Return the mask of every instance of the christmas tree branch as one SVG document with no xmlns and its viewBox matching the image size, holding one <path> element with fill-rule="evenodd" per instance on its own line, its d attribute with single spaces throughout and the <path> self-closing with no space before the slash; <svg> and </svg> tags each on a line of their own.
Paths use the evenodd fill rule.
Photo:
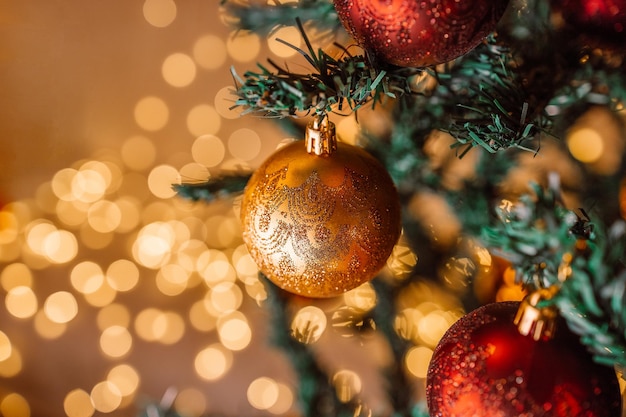
<svg viewBox="0 0 626 417">
<path fill-rule="evenodd" d="M 279 28 L 285 26 L 293 26 L 297 18 L 306 23 L 315 22 L 315 28 L 318 33 L 334 32 L 341 27 L 332 3 L 326 0 L 299 0 L 295 2 L 283 3 L 277 0 L 273 3 L 253 3 L 248 0 L 221 0 L 222 10 L 227 22 L 236 29 L 249 31 L 263 35 L 267 35 Z"/>
<path fill-rule="evenodd" d="M 241 193 L 244 189 L 249 179 L 251 174 L 247 173 L 235 173 L 231 174 L 222 174 L 218 176 L 210 178 L 206 181 L 198 183 L 185 183 L 172 185 L 180 197 L 193 201 L 201 201 L 209 203 L 222 198 L 227 198 Z"/>
</svg>

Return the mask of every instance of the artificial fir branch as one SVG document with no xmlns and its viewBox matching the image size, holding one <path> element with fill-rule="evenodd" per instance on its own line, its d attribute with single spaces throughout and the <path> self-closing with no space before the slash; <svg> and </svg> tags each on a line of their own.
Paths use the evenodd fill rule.
<svg viewBox="0 0 626 417">
<path fill-rule="evenodd" d="M 249 173 L 224 173 L 218 176 L 209 178 L 205 182 L 176 184 L 172 186 L 180 197 L 193 201 L 202 201 L 206 203 L 214 202 L 218 199 L 230 197 L 241 193 L 244 189 L 250 177 Z"/>
<path fill-rule="evenodd" d="M 266 36 L 282 26 L 293 26 L 297 18 L 305 22 L 314 22 L 316 31 L 323 34 L 328 33 L 334 33 L 341 26 L 338 20 L 332 3 L 325 0 L 300 0 L 283 4 L 278 0 L 261 4 L 251 2 L 247 0 L 221 0 L 222 10 L 227 22 L 236 29 L 249 31 Z"/>
</svg>

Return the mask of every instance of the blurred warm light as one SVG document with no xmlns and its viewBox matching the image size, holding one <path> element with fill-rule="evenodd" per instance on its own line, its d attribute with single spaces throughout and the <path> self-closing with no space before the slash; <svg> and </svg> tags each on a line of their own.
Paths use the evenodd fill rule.
<svg viewBox="0 0 626 417">
<path fill-rule="evenodd" d="M 213 381 L 221 378 L 231 368 L 233 361 L 233 353 L 219 344 L 213 344 L 200 351 L 195 358 L 194 365 L 196 373 L 202 378 L 206 380 Z"/>
<path fill-rule="evenodd" d="M 403 338 L 414 342 L 418 342 L 418 325 L 423 317 L 423 313 L 414 308 L 406 308 L 397 315 L 394 321 L 394 328 L 397 334 Z"/>
<path fill-rule="evenodd" d="M 170 311 L 160 315 L 155 323 L 155 333 L 157 336 L 159 342 L 163 344 L 169 345 L 177 343 L 183 336 L 186 329 L 184 320 L 181 315 L 176 312 Z"/>
<path fill-rule="evenodd" d="M 276 30 L 268 40 L 268 46 L 271 52 L 280 57 L 287 58 L 292 56 L 298 53 L 291 45 L 300 49 L 302 42 L 302 35 L 297 27 L 293 26 L 283 26 Z M 277 38 L 289 44 L 287 45 L 278 41 Z"/>
<path fill-rule="evenodd" d="M 72 179 L 71 187 L 71 191 L 73 199 L 87 203 L 93 203 L 103 197 L 108 188 L 107 178 L 98 170 L 88 168 L 86 169 L 82 169 L 76 172 Z"/>
<path fill-rule="evenodd" d="M 268 411 L 275 415 L 284 415 L 290 410 L 293 405 L 294 399 L 294 395 L 291 389 L 286 385 L 282 383 L 278 382 L 277 384 L 278 390 L 278 397 L 276 401 L 273 405 L 268 408 Z"/>
<path fill-rule="evenodd" d="M 52 321 L 56 323 L 66 323 L 75 318 L 78 313 L 78 305 L 76 299 L 70 292 L 64 291 L 59 291 L 49 295 L 44 303 L 44 311 L 47 317 Z"/>
<path fill-rule="evenodd" d="M 418 378 L 426 378 L 428 368 L 433 352 L 433 350 L 427 347 L 421 346 L 411 347 L 407 353 L 405 359 L 405 365 L 407 370 L 413 375 Z"/>
<path fill-rule="evenodd" d="M 175 196 L 176 192 L 172 187 L 173 184 L 181 182 L 179 172 L 174 167 L 167 165 L 159 165 L 152 169 L 148 177 L 148 186 L 150 190 L 156 197 L 166 199 Z"/>
<path fill-rule="evenodd" d="M 117 303 L 112 303 L 100 309 L 97 315 L 96 319 L 98 327 L 101 331 L 115 325 L 127 328 L 130 324 L 130 311 L 126 305 Z"/>
<path fill-rule="evenodd" d="M 324 312 L 319 307 L 313 306 L 307 306 L 300 309 L 295 315 L 291 324 L 291 334 L 293 338 L 301 343 L 311 344 L 319 340 L 326 329 L 327 325 L 327 318 Z"/>
<path fill-rule="evenodd" d="M 95 307 L 103 307 L 110 304 L 114 301 L 117 294 L 117 291 L 110 286 L 107 281 L 104 281 L 102 285 L 94 292 L 84 294 L 84 298 L 86 302 Z"/>
<path fill-rule="evenodd" d="M 214 167 L 218 165 L 223 161 L 225 154 L 225 148 L 221 139 L 214 135 L 206 134 L 198 137 L 193 143 L 191 150 L 192 156 L 195 161 L 208 167 Z"/>
<path fill-rule="evenodd" d="M 197 70 L 193 59 L 188 55 L 183 53 L 177 52 L 166 57 L 162 65 L 162 74 L 166 82 L 172 86 L 177 87 L 185 87 L 191 84 L 195 79 Z"/>
<path fill-rule="evenodd" d="M 228 138 L 228 150 L 234 157 L 240 160 L 247 161 L 251 160 L 257 157 L 261 150 L 261 140 L 258 133 L 251 129 L 246 128 L 242 128 L 234 131 Z"/>
<path fill-rule="evenodd" d="M 161 314 L 160 310 L 153 308 L 148 308 L 143 310 L 137 314 L 134 324 L 135 330 L 139 337 L 147 341 L 155 341 L 158 339 L 158 335 L 156 334 L 154 329 L 155 323 Z"/>
<path fill-rule="evenodd" d="M 247 392 L 247 398 L 249 403 L 255 408 L 261 410 L 266 410 L 272 407 L 278 401 L 279 391 L 278 384 L 271 378 L 265 377 L 261 377 L 252 381 L 248 387 Z"/>
<path fill-rule="evenodd" d="M 90 206 L 87 215 L 88 223 L 95 231 L 102 233 L 108 233 L 113 231 L 120 225 L 122 214 L 120 208 L 113 202 L 105 200 L 101 200 Z"/>
<path fill-rule="evenodd" d="M 121 364 L 112 368 L 107 375 L 107 381 L 116 386 L 119 391 L 121 396 L 125 397 L 134 394 L 138 389 L 140 382 L 140 376 L 137 370 L 129 364 Z"/>
<path fill-rule="evenodd" d="M 21 372 L 23 368 L 23 364 L 22 355 L 18 349 L 13 345 L 9 357 L 2 361 L 0 361 L 0 377 L 10 378 L 15 376 Z"/>
<path fill-rule="evenodd" d="M 72 260 L 76 257 L 78 250 L 78 243 L 76 238 L 73 233 L 65 230 L 54 230 L 45 237 L 42 248 L 43 254 L 50 262 L 58 264 L 66 263 Z"/>
<path fill-rule="evenodd" d="M 235 102 L 237 97 L 234 93 L 234 88 L 230 86 L 221 88 L 215 95 L 215 99 L 214 100 L 217 112 L 221 115 L 220 116 L 226 119 L 235 119 L 240 118 L 243 110 L 242 107 L 234 107 Z"/>
<path fill-rule="evenodd" d="M 0 272 L 0 284 L 5 291 L 9 291 L 14 288 L 19 286 L 32 287 L 33 279 L 32 272 L 28 266 L 20 262 L 16 262 L 4 266 L 4 267 Z"/>
<path fill-rule="evenodd" d="M 210 313 L 206 307 L 206 303 L 202 300 L 196 302 L 190 307 L 189 314 L 189 319 L 193 327 L 198 331 L 207 332 L 211 331 L 216 328 L 217 320 L 216 316 Z"/>
<path fill-rule="evenodd" d="M 124 326 L 114 325 L 103 330 L 100 339 L 99 344 L 102 351 L 105 355 L 114 358 L 119 358 L 128 354 L 132 347 L 132 337 L 129 331 Z"/>
<path fill-rule="evenodd" d="M 170 260 L 172 247 L 175 241 L 175 234 L 171 226 L 163 222 L 154 222 L 143 227 L 134 241 L 132 249 L 133 256 L 138 263 L 148 268 L 157 269 L 166 264 Z"/>
<path fill-rule="evenodd" d="M 376 306 L 376 293 L 372 285 L 368 282 L 367 282 L 354 289 L 343 294 L 344 303 L 348 306 L 363 311 L 368 311 L 372 309 Z"/>
<path fill-rule="evenodd" d="M 156 286 L 163 295 L 174 296 L 181 294 L 187 287 L 189 276 L 189 272 L 179 265 L 177 264 L 167 264 L 160 268 L 155 278 Z"/>
<path fill-rule="evenodd" d="M 25 233 L 26 237 L 26 242 L 30 249 L 35 253 L 42 256 L 45 256 L 45 241 L 49 234 L 57 230 L 56 226 L 44 219 L 39 219 L 33 221 L 27 225 Z"/>
<path fill-rule="evenodd" d="M 206 220 L 207 232 L 206 240 L 214 247 L 219 248 L 229 248 L 234 244 L 236 239 L 240 239 L 241 235 L 241 224 L 237 217 L 227 216 L 215 215 Z"/>
<path fill-rule="evenodd" d="M 602 155 L 604 151 L 604 144 L 602 136 L 599 132 L 594 129 L 588 128 L 580 128 L 569 132 L 566 140 L 568 148 L 573 157 L 584 163 L 592 163 L 598 160 Z"/>
<path fill-rule="evenodd" d="M 5 244 L 10 243 L 14 241 L 18 235 L 18 222 L 17 218 L 14 214 L 9 211 L 4 210 L 0 210 L 0 244 Z"/>
<path fill-rule="evenodd" d="M 205 396 L 200 390 L 193 388 L 187 388 L 180 391 L 176 397 L 174 404 L 177 413 L 190 417 L 199 417 L 204 414 L 207 408 L 207 401 Z"/>
<path fill-rule="evenodd" d="M 30 407 L 27 400 L 19 394 L 15 393 L 10 393 L 3 398 L 0 402 L 0 414 L 4 417 L 30 417 Z"/>
<path fill-rule="evenodd" d="M 227 315 L 221 316 L 218 318 L 217 325 L 218 336 L 222 344 L 227 348 L 234 351 L 244 350 L 250 344 L 252 337 L 252 332 L 245 315 L 239 312 L 234 312 Z"/>
<path fill-rule="evenodd" d="M 92 388 L 90 395 L 92 403 L 96 411 L 103 413 L 109 413 L 118 409 L 122 401 L 122 396 L 117 386 L 109 381 L 101 381 Z"/>
<path fill-rule="evenodd" d="M 10 314 L 17 318 L 28 318 L 32 316 L 36 313 L 38 306 L 37 298 L 34 292 L 30 287 L 24 286 L 17 286 L 10 289 L 5 296 L 5 306 Z"/>
<path fill-rule="evenodd" d="M 221 282 L 213 287 L 209 292 L 210 302 L 217 311 L 223 314 L 225 313 L 229 313 L 236 310 L 241 306 L 243 299 L 243 295 L 239 286 L 231 282 Z"/>
<path fill-rule="evenodd" d="M 65 396 L 63 403 L 64 410 L 67 416 L 68 417 L 90 417 L 94 414 L 95 410 L 90 397 L 89 393 L 81 389 L 74 389 Z"/>
<path fill-rule="evenodd" d="M 259 54 L 261 46 L 261 42 L 259 36 L 251 32 L 249 33 L 237 31 L 231 34 L 227 41 L 227 49 L 228 53 L 233 60 L 244 63 L 253 61 Z"/>
<path fill-rule="evenodd" d="M 221 282 L 228 281 L 233 283 L 236 279 L 236 273 L 233 267 L 228 260 L 227 256 L 221 251 L 214 249 L 209 249 L 201 254 L 198 258 L 197 263 L 197 270 L 208 286 L 211 287 Z"/>
<path fill-rule="evenodd" d="M 149 138 L 140 135 L 136 135 L 128 138 L 122 145 L 120 151 L 122 161 L 127 167 L 133 170 L 140 171 L 146 170 L 152 166 L 156 158 L 156 146 Z"/>
<path fill-rule="evenodd" d="M 221 125 L 221 118 L 219 114 L 213 106 L 209 104 L 201 104 L 194 107 L 188 112 L 187 119 L 187 128 L 192 135 L 196 137 L 206 135 L 214 135 L 219 132 Z"/>
<path fill-rule="evenodd" d="M 349 402 L 361 393 L 362 385 L 362 381 L 358 374 L 350 370 L 345 369 L 337 372 L 333 375 L 332 380 L 337 396 L 340 401 L 345 403 Z"/>
<path fill-rule="evenodd" d="M 54 193 L 59 199 L 66 201 L 71 201 L 75 200 L 75 198 L 72 190 L 72 186 L 73 180 L 78 170 L 71 168 L 63 168 L 55 173 L 52 179 L 51 186 Z"/>
<path fill-rule="evenodd" d="M 124 292 L 132 290 L 138 283 L 140 275 L 137 265 L 131 261 L 126 259 L 118 259 L 110 264 L 106 271 L 106 279 L 108 284 L 117 291 Z"/>
<path fill-rule="evenodd" d="M 134 109 L 134 115 L 137 125 L 147 131 L 157 131 L 163 128 L 167 123 L 169 119 L 169 109 L 165 101 L 158 97 L 152 96 L 147 96 L 138 101 Z"/>
<path fill-rule="evenodd" d="M 153 26 L 160 28 L 166 27 L 172 23 L 176 17 L 177 13 L 177 8 L 175 2 L 172 0 L 145 0 L 143 7 L 143 15 L 146 21 Z"/>
<path fill-rule="evenodd" d="M 0 331 L 0 362 L 1 362 L 8 359 L 11 355 L 12 349 L 12 345 L 10 340 L 6 334 L 4 332 Z"/>
<path fill-rule="evenodd" d="M 73 287 L 78 291 L 84 294 L 87 294 L 95 292 L 104 284 L 104 276 L 101 266 L 91 261 L 83 261 L 74 266 L 70 274 L 70 280 Z"/>
<path fill-rule="evenodd" d="M 355 117 L 342 117 L 338 122 L 336 127 L 337 131 L 337 135 L 343 143 L 355 144 L 359 136 L 360 127 Z"/>
<path fill-rule="evenodd" d="M 452 323 L 450 317 L 440 310 L 435 310 L 425 315 L 420 321 L 418 325 L 418 334 L 423 343 L 431 347 L 435 347 L 445 332 L 450 326 Z"/>
<path fill-rule="evenodd" d="M 406 278 L 411 272 L 417 263 L 418 259 L 416 254 L 412 251 L 408 245 L 400 243 L 393 247 L 392 253 L 388 259 L 386 265 L 393 279 L 400 280 Z"/>
<path fill-rule="evenodd" d="M 232 263 L 237 273 L 238 278 L 245 283 L 251 277 L 256 280 L 258 273 L 258 268 L 256 264 L 249 253 L 245 245 L 242 244 L 236 247 L 232 255 Z"/>
<path fill-rule="evenodd" d="M 193 57 L 199 67 L 209 70 L 214 70 L 220 68 L 225 63 L 227 56 L 226 45 L 222 38 L 211 34 L 207 34 L 198 38 L 193 45 L 192 51 Z"/>
<path fill-rule="evenodd" d="M 57 323 L 50 320 L 50 319 L 43 310 L 39 310 L 36 314 L 34 320 L 34 326 L 37 333 L 42 338 L 51 340 L 59 337 L 64 334 L 67 328 L 67 323 Z"/>
</svg>

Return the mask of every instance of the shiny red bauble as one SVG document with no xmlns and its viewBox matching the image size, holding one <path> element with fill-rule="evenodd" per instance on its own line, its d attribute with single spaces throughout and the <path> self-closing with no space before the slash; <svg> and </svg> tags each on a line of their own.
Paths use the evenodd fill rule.
<svg viewBox="0 0 626 417">
<path fill-rule="evenodd" d="M 575 30 L 593 38 L 600 39 L 606 43 L 619 43 L 623 48 L 623 42 L 626 41 L 626 0 L 552 0 L 552 7 L 561 13 L 565 22 Z"/>
<path fill-rule="evenodd" d="M 380 60 L 394 65 L 406 67 L 418 67 L 444 63 L 463 55 L 478 45 L 496 26 L 507 6 L 509 0 L 334 0 L 334 5 L 340 19 L 347 30 L 363 48 L 370 52 Z"/>
<path fill-rule="evenodd" d="M 519 302 L 500 302 L 486 305 L 468 314 L 455 323 L 446 333 L 435 350 L 428 370 L 427 381 L 427 400 L 431 417 L 613 417 L 621 416 L 621 404 L 620 391 L 616 375 L 612 368 L 595 363 L 589 353 L 579 342 L 578 337 L 569 331 L 564 323 L 559 324 L 554 339 L 537 341 L 520 334 L 513 322 Z"/>
</svg>

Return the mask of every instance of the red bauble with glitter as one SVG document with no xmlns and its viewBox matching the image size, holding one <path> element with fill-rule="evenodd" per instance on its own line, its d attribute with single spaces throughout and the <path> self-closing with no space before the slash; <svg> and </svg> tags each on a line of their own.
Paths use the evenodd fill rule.
<svg viewBox="0 0 626 417">
<path fill-rule="evenodd" d="M 602 40 L 605 43 L 612 44 L 619 43 L 623 48 L 623 42 L 626 41 L 626 0 L 552 0 L 552 6 L 562 14 L 564 20 L 570 25 L 572 29 L 580 33 L 581 32 L 589 37 Z"/>
<path fill-rule="evenodd" d="M 428 371 L 426 392 L 431 417 L 550 417 L 613 417 L 621 415 L 621 398 L 616 374 L 612 368 L 597 364 L 564 323 L 560 323 L 553 339 L 536 341 L 529 336 L 522 336 L 513 322 L 519 306 L 518 302 L 503 302 L 486 305 L 468 314 L 455 323 L 446 333 L 435 350 Z"/>
<path fill-rule="evenodd" d="M 347 30 L 363 48 L 370 52 L 380 60 L 394 65 L 406 67 L 418 67 L 444 63 L 463 55 L 475 47 L 493 30 L 506 9 L 509 0 L 334 0 L 334 5 L 340 19 Z"/>
</svg>

